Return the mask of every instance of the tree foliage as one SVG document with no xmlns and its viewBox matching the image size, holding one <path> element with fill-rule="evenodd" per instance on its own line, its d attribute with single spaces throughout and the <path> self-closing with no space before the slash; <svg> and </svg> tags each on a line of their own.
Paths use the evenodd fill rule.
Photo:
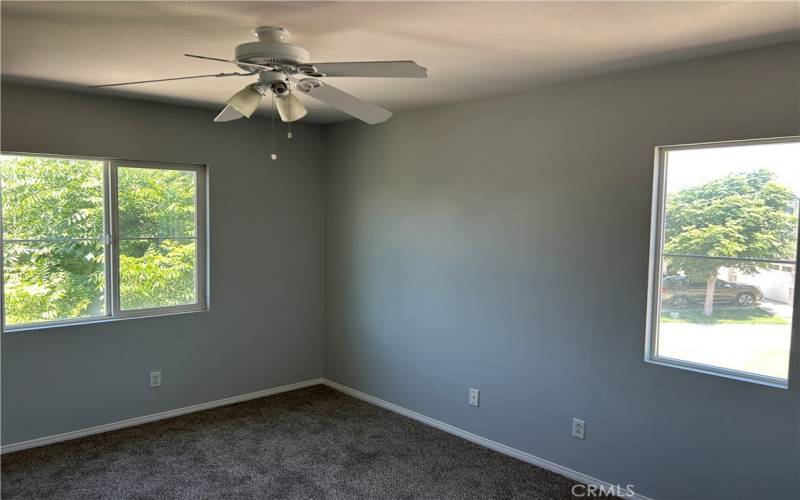
<svg viewBox="0 0 800 500">
<path fill-rule="evenodd" d="M 713 257 L 740 257 L 779 260 L 794 258 L 796 240 L 797 214 L 793 213 L 795 198 L 790 188 L 776 181 L 774 173 L 765 169 L 731 174 L 698 186 L 686 188 L 668 196 L 666 206 L 664 253 L 671 254 L 694 255 Z M 735 268 L 751 275 L 767 264 L 750 261 L 726 260 L 671 256 L 666 259 L 671 272 L 681 271 L 693 278 L 707 281 L 709 287 L 713 287 L 720 267 Z M 707 299 L 705 310 L 710 313 L 712 305 Z M 713 298 L 713 289 L 710 289 L 706 299 Z"/>
<path fill-rule="evenodd" d="M 2 197 L 5 312 L 7 325 L 100 315 L 105 313 L 105 223 L 103 162 L 26 156 L 1 156 L 0 161 L 0 191 Z M 193 172 L 120 167 L 119 171 L 120 295 L 122 308 L 152 307 L 193 302 L 195 273 L 195 181 Z"/>
</svg>

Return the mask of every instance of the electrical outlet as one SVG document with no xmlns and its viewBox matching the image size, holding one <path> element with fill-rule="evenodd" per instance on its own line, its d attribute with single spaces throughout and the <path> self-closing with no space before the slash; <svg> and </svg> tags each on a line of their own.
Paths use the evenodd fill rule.
<svg viewBox="0 0 800 500">
<path fill-rule="evenodd" d="M 586 423 L 584 420 L 573 418 L 572 425 L 572 436 L 579 439 L 585 439 Z"/>
<path fill-rule="evenodd" d="M 150 387 L 160 387 L 162 384 L 162 372 L 160 371 L 153 371 L 151 372 L 150 373 Z"/>
<path fill-rule="evenodd" d="M 470 388 L 469 390 L 468 403 L 469 405 L 477 407 L 479 406 L 479 402 L 480 392 L 479 390 L 474 388 Z"/>
</svg>

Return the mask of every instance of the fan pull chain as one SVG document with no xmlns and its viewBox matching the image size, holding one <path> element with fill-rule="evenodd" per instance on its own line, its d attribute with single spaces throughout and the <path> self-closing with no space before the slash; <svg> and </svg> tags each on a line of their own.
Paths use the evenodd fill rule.
<svg viewBox="0 0 800 500">
<path fill-rule="evenodd" d="M 275 121 L 276 105 L 275 96 L 272 92 L 272 102 L 271 125 L 271 130 L 272 152 L 270 156 L 272 160 L 277 160 L 278 156 L 277 153 L 275 137 L 275 125 L 274 123 Z"/>
<path fill-rule="evenodd" d="M 289 116 L 290 120 L 288 123 L 288 128 L 287 139 L 292 139 L 292 125 L 291 116 L 292 118 L 291 109 L 291 102 L 292 102 L 291 98 L 291 94 L 289 94 L 288 98 L 287 96 L 288 101 L 289 111 Z"/>
</svg>

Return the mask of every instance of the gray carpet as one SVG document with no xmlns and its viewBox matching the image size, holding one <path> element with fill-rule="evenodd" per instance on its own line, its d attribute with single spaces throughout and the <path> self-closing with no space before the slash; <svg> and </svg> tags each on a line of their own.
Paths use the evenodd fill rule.
<svg viewBox="0 0 800 500">
<path fill-rule="evenodd" d="M 178 498 L 429 498 L 480 499 L 495 498 L 568 499 L 571 480 L 476 445 L 433 428 L 321 386 L 309 388 L 72 441 L 4 455 L 1 462 L 3 499 Z"/>
</svg>

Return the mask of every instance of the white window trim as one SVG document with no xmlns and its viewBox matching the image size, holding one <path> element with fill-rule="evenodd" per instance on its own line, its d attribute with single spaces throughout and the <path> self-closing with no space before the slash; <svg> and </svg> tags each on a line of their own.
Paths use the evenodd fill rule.
<svg viewBox="0 0 800 500">
<path fill-rule="evenodd" d="M 665 210 L 666 155 L 668 151 L 729 146 L 734 145 L 762 144 L 796 142 L 800 140 L 799 136 L 727 141 L 665 146 L 655 147 L 652 200 L 647 309 L 644 362 L 706 374 L 779 388 L 788 389 L 790 374 L 784 379 L 671 358 L 657 356 L 659 319 L 661 312 L 660 293 L 663 267 L 662 263 L 663 233 Z M 792 325 L 789 368 L 793 366 L 794 351 L 792 347 L 797 341 L 798 325 L 793 321 Z M 800 245 L 793 264 L 800 260 Z"/>
<path fill-rule="evenodd" d="M 103 162 L 104 202 L 104 227 L 105 253 L 104 260 L 106 313 L 99 316 L 11 325 L 5 324 L 4 291 L 4 266 L 0 260 L 0 324 L 4 333 L 13 333 L 69 326 L 111 322 L 139 318 L 147 318 L 206 311 L 209 307 L 207 279 L 208 270 L 207 247 L 207 183 L 208 169 L 206 165 L 132 160 L 75 155 L 62 155 L 7 151 L 1 151 L 5 155 L 45 157 L 68 159 L 79 159 Z M 196 172 L 196 256 L 195 303 L 182 305 L 123 310 L 119 306 L 119 280 L 115 278 L 118 271 L 118 194 L 117 171 L 120 166 L 140 168 L 179 170 L 188 170 Z M 3 255 L 3 239 L 0 237 L 0 259 Z M 0 235 L 3 228 L 0 224 Z"/>
</svg>

